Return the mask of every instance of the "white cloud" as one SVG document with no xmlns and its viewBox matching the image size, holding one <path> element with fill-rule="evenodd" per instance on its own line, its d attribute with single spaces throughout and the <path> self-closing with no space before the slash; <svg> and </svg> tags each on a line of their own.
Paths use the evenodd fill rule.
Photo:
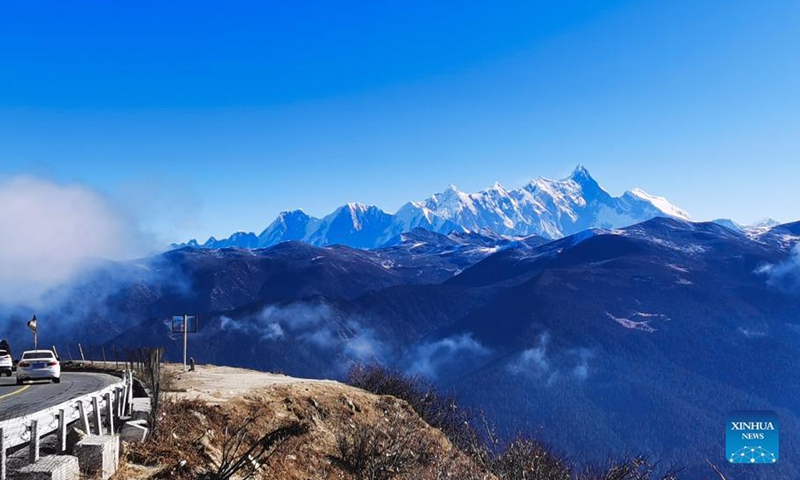
<svg viewBox="0 0 800 480">
<path fill-rule="evenodd" d="M 341 352 L 345 358 L 354 361 L 385 361 L 390 355 L 389 349 L 380 339 L 374 330 L 366 326 L 369 322 L 355 317 L 341 317 L 340 313 L 326 303 L 314 304 L 299 302 L 286 305 L 269 305 L 257 314 L 235 319 L 225 316 L 220 317 L 220 329 L 240 332 L 260 336 L 263 340 L 286 341 L 294 341 L 311 345 L 322 350 Z"/>
<path fill-rule="evenodd" d="M 108 198 L 84 186 L 73 184 L 65 185 L 28 176 L 17 176 L 0 180 L 0 303 L 17 305 L 37 303 L 48 290 L 68 283 L 95 259 L 122 259 L 145 253 L 146 247 L 134 221 L 119 210 Z"/>
<path fill-rule="evenodd" d="M 757 273 L 767 274 L 768 278 L 767 281 L 768 285 L 787 291 L 794 292 L 800 291 L 800 243 L 792 251 L 791 255 L 783 262 L 773 265 L 766 265 L 758 269 Z"/>
<path fill-rule="evenodd" d="M 508 365 L 508 369 L 512 373 L 540 376 L 550 371 L 550 361 L 547 356 L 547 349 L 550 342 L 550 333 L 544 332 L 539 337 L 538 345 L 527 349 L 521 352 L 519 356 Z"/>
<path fill-rule="evenodd" d="M 410 365 L 407 371 L 413 374 L 420 374 L 432 379 L 436 379 L 444 371 L 461 368 L 484 358 L 492 352 L 467 333 L 455 335 L 433 342 L 421 344 L 413 348 L 410 354 Z"/>
<path fill-rule="evenodd" d="M 578 348 L 553 352 L 551 346 L 551 337 L 548 331 L 539 335 L 537 345 L 524 350 L 510 361 L 507 367 L 508 373 L 544 380 L 546 385 L 550 386 L 557 380 L 571 377 L 580 381 L 584 381 L 590 376 L 591 370 L 589 360 L 594 357 L 594 353 L 586 348 Z"/>
</svg>

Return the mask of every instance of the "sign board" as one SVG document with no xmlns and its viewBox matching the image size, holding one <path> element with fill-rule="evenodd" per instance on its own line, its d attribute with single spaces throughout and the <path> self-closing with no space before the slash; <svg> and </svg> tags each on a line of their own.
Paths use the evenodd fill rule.
<svg viewBox="0 0 800 480">
<path fill-rule="evenodd" d="M 184 333 L 185 331 L 188 333 L 197 333 L 198 329 L 198 318 L 195 316 L 173 316 L 172 323 L 172 333 Z M 186 318 L 186 330 L 184 330 L 184 318 Z"/>
</svg>

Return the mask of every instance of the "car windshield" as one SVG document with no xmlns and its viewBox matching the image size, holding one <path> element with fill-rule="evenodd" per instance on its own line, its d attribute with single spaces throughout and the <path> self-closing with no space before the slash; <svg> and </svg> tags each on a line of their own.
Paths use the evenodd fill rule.
<svg viewBox="0 0 800 480">
<path fill-rule="evenodd" d="M 51 352 L 28 352 L 24 353 L 22 359 L 50 359 L 54 358 L 54 354 Z"/>
</svg>

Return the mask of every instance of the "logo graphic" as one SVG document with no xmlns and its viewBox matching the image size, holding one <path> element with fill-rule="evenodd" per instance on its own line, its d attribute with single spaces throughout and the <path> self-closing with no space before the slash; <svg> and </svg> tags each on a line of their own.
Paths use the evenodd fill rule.
<svg viewBox="0 0 800 480">
<path fill-rule="evenodd" d="M 777 462 L 779 453 L 779 425 L 777 415 L 771 411 L 736 411 L 729 414 L 726 426 L 726 457 L 730 463 L 741 464 L 771 464 Z"/>
</svg>

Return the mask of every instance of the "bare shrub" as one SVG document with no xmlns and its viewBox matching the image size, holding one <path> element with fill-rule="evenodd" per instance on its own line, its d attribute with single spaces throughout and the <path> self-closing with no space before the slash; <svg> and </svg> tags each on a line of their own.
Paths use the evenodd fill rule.
<svg viewBox="0 0 800 480">
<path fill-rule="evenodd" d="M 570 466 L 566 461 L 550 452 L 540 443 L 528 438 L 519 437 L 507 445 L 505 449 L 491 460 L 491 469 L 498 477 L 509 480 L 571 480 L 572 472 Z"/>
<path fill-rule="evenodd" d="M 259 406 L 253 406 L 243 414 L 226 412 L 218 406 L 211 405 L 199 400 L 181 400 L 164 402 L 157 420 L 158 427 L 144 444 L 130 444 L 126 451 L 126 460 L 133 464 L 162 468 L 149 478 L 176 480 L 223 480 L 232 478 L 249 479 L 263 467 L 288 439 L 301 435 L 307 431 L 307 427 L 297 422 L 291 422 L 275 428 L 265 428 L 267 411 Z"/>
<path fill-rule="evenodd" d="M 160 413 L 161 406 L 164 402 L 164 393 L 162 389 L 161 367 L 163 362 L 164 348 L 158 347 L 154 348 L 141 348 L 137 350 L 133 350 L 128 353 L 129 357 L 136 360 L 131 362 L 136 366 L 136 374 L 150 391 L 150 395 L 151 411 L 148 425 L 151 431 L 155 431 L 158 427 L 156 420 Z"/>
<path fill-rule="evenodd" d="M 459 449 L 471 459 L 471 468 L 455 476 L 454 470 L 447 457 L 437 458 L 428 466 L 426 478 L 480 478 L 484 471 L 490 471 L 500 479 L 521 480 L 677 480 L 677 469 L 661 469 L 645 455 L 629 456 L 609 461 L 602 467 L 593 467 L 580 470 L 572 463 L 554 453 L 541 443 L 527 437 L 519 437 L 501 448 L 493 423 L 489 421 L 479 411 L 461 407 L 455 395 L 441 395 L 431 382 L 418 376 L 408 376 L 399 371 L 376 365 L 357 365 L 350 369 L 347 379 L 348 384 L 376 394 L 393 396 L 405 400 L 424 421 L 438 429 Z"/>
<path fill-rule="evenodd" d="M 428 465 L 431 461 L 434 446 L 428 435 L 421 426 L 407 417 L 397 414 L 385 419 L 381 424 L 375 425 L 355 424 L 337 434 L 336 454 L 332 458 L 333 462 L 358 480 L 386 480 L 407 474 Z"/>
<path fill-rule="evenodd" d="M 288 439 L 305 434 L 308 430 L 307 426 L 298 422 L 294 422 L 269 432 L 253 440 L 253 434 L 251 428 L 256 417 L 246 417 L 234 426 L 226 429 L 219 462 L 212 471 L 198 477 L 202 480 L 228 480 L 234 477 L 244 480 L 253 478 L 261 469 L 263 464 L 269 460 Z"/>
<path fill-rule="evenodd" d="M 199 400 L 187 400 L 183 401 L 169 401 L 162 404 L 159 415 L 156 419 L 158 426 L 143 444 L 134 443 L 130 445 L 126 453 L 127 458 L 131 463 L 154 467 L 180 465 L 188 465 L 189 468 L 173 469 L 163 472 L 163 476 L 155 475 L 155 478 L 169 478 L 176 480 L 195 478 L 193 467 L 207 464 L 208 460 L 196 443 L 214 424 L 222 424 L 225 420 L 219 408 L 211 406 Z M 206 422 L 199 422 L 200 417 Z"/>
<path fill-rule="evenodd" d="M 353 386 L 380 395 L 390 395 L 406 401 L 425 422 L 441 431 L 453 444 L 472 457 L 483 458 L 488 455 L 487 446 L 494 440 L 489 422 L 476 411 L 459 405 L 457 397 L 453 395 L 441 395 L 431 382 L 419 376 L 408 376 L 397 370 L 389 369 L 379 365 L 357 365 L 351 368 L 346 381 Z M 486 426 L 486 431 L 482 435 L 474 425 Z"/>
<path fill-rule="evenodd" d="M 678 470 L 675 468 L 670 468 L 665 470 L 658 467 L 658 462 L 652 462 L 648 455 L 637 455 L 633 456 L 626 456 L 620 459 L 613 459 L 608 461 L 606 466 L 600 468 L 596 467 L 590 467 L 585 469 L 581 474 L 577 476 L 578 480 L 678 480 Z M 658 473 L 660 471 L 665 473 Z"/>
<path fill-rule="evenodd" d="M 415 478 L 422 480 L 486 480 L 491 477 L 486 470 L 482 468 L 469 458 L 456 449 L 446 450 L 438 447 L 431 456 L 431 461 L 416 472 Z"/>
</svg>

